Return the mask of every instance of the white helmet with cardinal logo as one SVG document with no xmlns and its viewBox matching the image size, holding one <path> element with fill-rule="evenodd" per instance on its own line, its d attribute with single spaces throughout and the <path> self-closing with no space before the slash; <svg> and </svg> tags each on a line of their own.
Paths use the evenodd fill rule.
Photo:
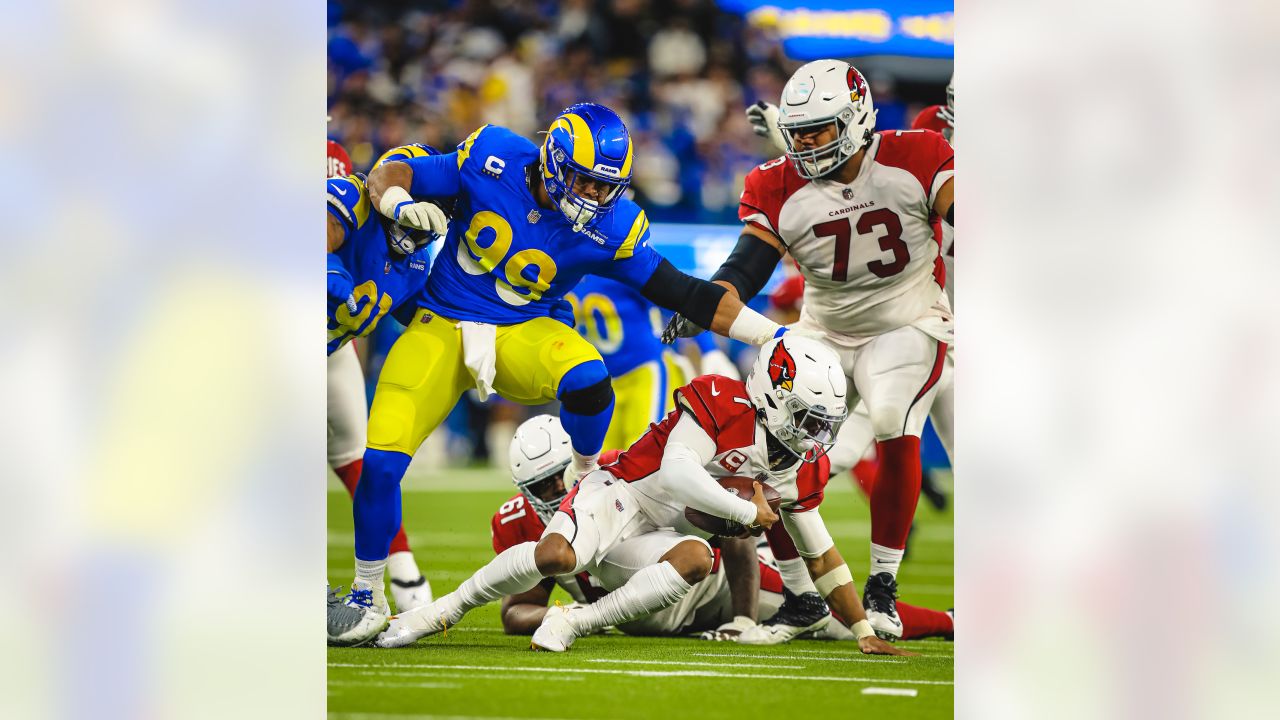
<svg viewBox="0 0 1280 720">
<path fill-rule="evenodd" d="M 780 100 L 778 126 L 787 145 L 786 153 L 800 175 L 810 180 L 827 175 L 870 142 L 875 127 L 876 113 L 866 80 L 860 72 L 847 62 L 835 60 L 818 60 L 804 65 L 795 72 L 785 86 Z M 797 131 L 810 131 L 834 123 L 836 132 L 834 139 L 817 148 L 799 149 L 794 135 Z"/>
<path fill-rule="evenodd" d="M 763 345 L 745 383 L 751 402 L 756 408 L 759 418 L 771 435 L 804 461 L 812 462 L 830 449 L 838 430 L 847 415 L 847 382 L 835 352 L 817 339 L 784 335 Z"/>
</svg>

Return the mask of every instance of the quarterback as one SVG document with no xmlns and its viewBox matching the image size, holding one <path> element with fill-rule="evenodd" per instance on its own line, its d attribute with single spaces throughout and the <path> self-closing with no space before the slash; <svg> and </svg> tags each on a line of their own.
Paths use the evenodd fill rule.
<svg viewBox="0 0 1280 720">
<path fill-rule="evenodd" d="M 765 344 L 745 383 L 718 376 L 702 376 L 677 391 L 678 411 L 670 414 L 613 462 L 585 476 L 563 500 L 538 541 L 513 545 L 451 592 L 428 605 L 395 617 L 376 643 L 384 648 L 406 645 L 458 622 L 466 612 L 501 597 L 529 591 L 543 579 L 587 571 L 612 591 L 589 606 L 548 609 L 532 638 L 533 648 L 559 652 L 569 649 L 575 639 L 610 625 L 619 625 L 677 604 L 710 574 L 714 560 L 706 533 L 686 519 L 685 507 L 752 528 L 767 529 L 779 519 L 762 497 L 761 480 L 779 492 L 781 516 L 819 591 L 848 624 L 864 654 L 907 654 L 878 639 L 867 621 L 850 573 L 818 514 L 828 470 L 824 453 L 845 415 L 846 382 L 835 353 L 816 339 L 786 336 Z M 732 476 L 759 477 L 751 502 L 725 491 L 714 479 Z"/>
<path fill-rule="evenodd" d="M 572 329 L 571 309 L 563 297 L 587 274 L 603 275 L 628 284 L 657 305 L 684 313 L 715 332 L 758 345 L 787 331 L 749 308 L 722 287 L 681 273 L 649 246 L 649 223 L 642 209 L 624 196 L 632 174 L 633 144 L 618 115 L 602 105 L 583 103 L 566 108 L 553 122 L 540 146 L 504 128 L 486 125 L 476 130 L 451 153 L 388 162 L 370 172 L 369 203 L 384 218 L 405 230 L 447 234 L 412 317 L 386 359 L 371 406 L 363 473 L 354 501 L 356 576 L 352 589 L 371 589 L 375 605 L 386 606 L 380 590 L 390 542 L 400 522 L 399 484 L 415 451 L 451 410 L 462 392 L 473 388 L 484 398 L 493 393 L 527 406 L 560 400 L 562 424 L 572 440 L 572 478 L 594 468 L 615 406 L 611 380 L 598 351 Z M 455 198 L 453 219 L 431 198 Z"/>
<path fill-rule="evenodd" d="M 849 404 L 865 403 L 882 466 L 871 497 L 872 534 L 871 567 L 863 594 L 869 619 L 882 638 L 901 637 L 901 623 L 896 610 L 896 578 L 921 487 L 920 435 L 943 376 L 953 338 L 951 308 L 944 290 L 945 270 L 933 224 L 939 220 L 952 224 L 954 160 L 951 146 L 937 133 L 917 130 L 875 132 L 875 110 L 866 81 L 856 68 L 838 60 L 819 60 L 800 67 L 784 86 L 775 124 L 786 147 L 786 155 L 763 164 L 748 173 L 738 212 L 745 228 L 734 251 L 712 278 L 744 301 L 759 293 L 783 254 L 789 252 L 805 278 L 804 304 L 794 328 L 821 331 L 840 356 L 840 367 L 850 383 Z M 839 473 L 856 463 L 863 448 L 841 442 L 832 452 L 832 468 Z M 700 332 L 696 320 L 675 317 L 663 339 Z"/>
</svg>

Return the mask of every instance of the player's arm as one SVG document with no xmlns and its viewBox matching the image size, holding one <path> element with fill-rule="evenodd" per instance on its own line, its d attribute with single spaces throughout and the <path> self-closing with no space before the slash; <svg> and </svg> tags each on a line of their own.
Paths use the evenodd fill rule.
<svg viewBox="0 0 1280 720">
<path fill-rule="evenodd" d="M 725 491 L 704 467 L 715 457 L 716 443 L 702 426 L 687 403 L 699 401 L 686 399 L 681 391 L 680 398 L 680 417 L 668 436 L 657 478 L 663 490 L 675 501 L 697 510 L 747 526 L 770 527 L 778 518 L 764 499 L 759 483 L 755 484 L 754 500 L 747 501 Z"/>
<path fill-rule="evenodd" d="M 542 621 L 547 611 L 552 590 L 555 585 L 554 579 L 545 578 L 537 586 L 525 592 L 513 595 L 504 596 L 501 602 L 501 619 L 504 631 L 507 635 L 532 635 Z"/>
<path fill-rule="evenodd" d="M 953 183 L 954 177 L 947 179 L 937 193 L 932 208 L 935 214 L 942 218 L 950 225 L 954 228 L 954 204 Z"/>
<path fill-rule="evenodd" d="M 332 253 L 341 248 L 344 243 L 346 232 L 341 220 L 332 213 L 327 213 L 327 252 Z"/>
<path fill-rule="evenodd" d="M 760 582 L 760 570 L 755 539 L 735 538 L 723 538 L 720 542 L 721 556 L 730 590 L 732 611 L 735 617 L 746 617 L 753 621 L 757 620 Z"/>
<path fill-rule="evenodd" d="M 460 173 L 457 152 L 449 154 L 410 158 L 406 160 L 385 162 L 372 170 L 369 176 L 368 186 L 370 199 L 381 214 L 403 226 L 427 231 L 443 236 L 447 230 L 448 218 L 444 211 L 434 203 L 414 200 L 414 197 L 452 197 L 460 192 Z"/>
<path fill-rule="evenodd" d="M 866 617 L 866 613 L 853 583 L 852 574 L 835 545 L 816 509 L 804 511 L 783 510 L 783 522 L 818 589 L 835 614 L 841 618 L 857 638 L 860 649 L 864 654 L 910 655 L 914 654 L 894 647 L 876 637 Z"/>
</svg>

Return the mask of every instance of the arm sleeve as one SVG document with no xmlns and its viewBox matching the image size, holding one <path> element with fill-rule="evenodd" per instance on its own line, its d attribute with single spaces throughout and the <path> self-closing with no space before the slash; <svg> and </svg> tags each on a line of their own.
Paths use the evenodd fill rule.
<svg viewBox="0 0 1280 720">
<path fill-rule="evenodd" d="M 452 197 L 459 194 L 461 186 L 460 162 L 458 152 L 446 154 L 412 158 L 401 161 L 410 166 L 413 172 L 412 182 L 408 192 L 415 198 L 426 197 Z"/>
<path fill-rule="evenodd" d="M 704 328 L 710 327 L 720 300 L 727 291 L 721 286 L 682 273 L 659 255 L 659 263 L 649 278 L 640 289 L 641 294 L 650 302 L 683 315 L 689 320 Z"/>
<path fill-rule="evenodd" d="M 722 280 L 728 282 L 735 287 L 741 300 L 744 304 L 760 292 L 772 275 L 781 257 L 781 253 L 775 248 L 754 235 L 747 233 L 741 234 L 733 251 L 712 277 L 712 281 Z"/>
<path fill-rule="evenodd" d="M 754 504 L 724 490 L 703 467 L 715 456 L 716 442 L 690 417 L 683 412 L 667 439 L 658 475 L 662 488 L 677 502 L 701 511 L 749 526 L 755 521 L 757 512 Z"/>
<path fill-rule="evenodd" d="M 834 546 L 834 541 L 831 537 L 817 509 L 797 513 L 784 509 L 781 514 L 783 523 L 800 556 L 810 559 L 817 558 Z"/>
</svg>

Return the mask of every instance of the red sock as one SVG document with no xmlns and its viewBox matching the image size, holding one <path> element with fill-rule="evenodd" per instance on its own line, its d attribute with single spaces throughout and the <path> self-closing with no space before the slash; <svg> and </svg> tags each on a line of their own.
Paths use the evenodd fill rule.
<svg viewBox="0 0 1280 720">
<path fill-rule="evenodd" d="M 890 548 L 901 549 L 905 548 L 921 488 L 922 472 L 920 456 L 920 438 L 913 436 L 903 436 L 878 443 L 878 456 L 880 460 L 880 470 L 870 497 L 872 543 Z"/>
<path fill-rule="evenodd" d="M 870 497 L 875 484 L 875 480 L 879 470 L 879 456 L 870 460 L 862 459 L 850 471 L 858 485 L 866 496 Z"/>
<path fill-rule="evenodd" d="M 954 631 L 952 618 L 946 613 L 898 602 L 896 606 L 899 617 L 902 623 L 902 639 L 906 640 L 938 636 L 952 639 Z"/>
<path fill-rule="evenodd" d="M 361 475 L 363 461 L 362 457 L 334 470 L 350 494 L 354 496 L 355 491 Z M 390 546 L 390 553 L 409 551 L 410 549 L 402 523 Z"/>
</svg>

